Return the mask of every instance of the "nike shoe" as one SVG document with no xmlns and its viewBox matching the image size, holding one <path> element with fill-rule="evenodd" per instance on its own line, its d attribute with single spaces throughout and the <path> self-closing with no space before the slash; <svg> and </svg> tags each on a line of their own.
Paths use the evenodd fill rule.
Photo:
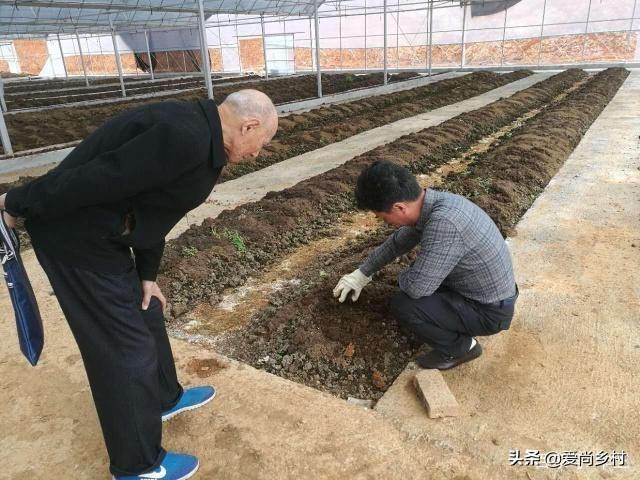
<svg viewBox="0 0 640 480">
<path fill-rule="evenodd" d="M 182 454 L 167 452 L 166 456 L 159 467 L 152 471 L 140 474 L 136 476 L 113 476 L 112 480 L 183 480 L 192 477 L 198 469 L 199 465 L 198 459 L 194 456 L 186 454 Z"/>
<path fill-rule="evenodd" d="M 182 412 L 195 409 L 208 403 L 215 397 L 216 391 L 214 387 L 210 386 L 201 386 L 187 389 L 184 391 L 177 404 L 169 410 L 162 413 L 162 420 L 163 422 Z"/>
</svg>

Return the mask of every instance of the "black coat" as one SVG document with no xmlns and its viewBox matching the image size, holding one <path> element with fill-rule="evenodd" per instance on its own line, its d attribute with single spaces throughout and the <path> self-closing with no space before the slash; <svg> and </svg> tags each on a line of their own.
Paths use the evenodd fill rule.
<svg viewBox="0 0 640 480">
<path fill-rule="evenodd" d="M 214 102 L 210 100 L 195 102 L 164 101 L 130 110 L 110 120 L 85 139 L 56 167 L 43 176 L 23 186 L 12 189 L 7 193 L 6 208 L 9 213 L 27 219 L 26 226 L 35 248 L 41 248 L 51 256 L 72 265 L 105 273 L 121 273 L 131 267 L 131 246 L 141 280 L 155 280 L 164 248 L 164 237 L 186 213 L 204 202 L 212 190 L 226 161 L 219 115 Z"/>
</svg>

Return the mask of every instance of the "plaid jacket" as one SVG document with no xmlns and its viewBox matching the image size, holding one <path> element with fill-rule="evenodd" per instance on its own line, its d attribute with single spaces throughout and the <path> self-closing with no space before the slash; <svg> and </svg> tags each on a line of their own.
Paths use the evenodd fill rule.
<svg viewBox="0 0 640 480">
<path fill-rule="evenodd" d="M 420 250 L 414 263 L 399 275 L 399 288 L 414 299 L 433 294 L 441 285 L 453 290 L 470 299 L 483 303 L 493 303 L 515 295 L 515 282 L 511 258 L 506 244 L 496 225 L 484 211 L 472 202 L 458 195 L 427 189 L 420 217 L 415 227 L 402 227 L 397 230 L 372 252 L 359 269 L 366 275 L 370 276 L 399 256 L 407 253 L 420 244 Z"/>
</svg>

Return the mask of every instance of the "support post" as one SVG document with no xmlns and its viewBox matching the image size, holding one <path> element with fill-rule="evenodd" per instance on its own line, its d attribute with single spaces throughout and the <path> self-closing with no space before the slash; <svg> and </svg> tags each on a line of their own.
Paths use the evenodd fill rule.
<svg viewBox="0 0 640 480">
<path fill-rule="evenodd" d="M 263 52 L 264 61 L 265 75 L 265 79 L 269 78 L 268 72 L 267 57 L 266 44 L 265 33 L 264 20 L 264 16 L 262 13 L 260 17 L 261 23 L 262 40 Z"/>
<path fill-rule="evenodd" d="M 313 33 L 312 20 L 310 16 L 309 19 L 309 38 L 310 52 L 311 68 L 312 73 L 313 71 L 314 56 L 313 37 Z"/>
<path fill-rule="evenodd" d="M 122 64 L 116 37 L 115 33 L 116 32 L 110 19 L 111 27 L 111 34 L 114 51 L 116 60 L 116 64 L 121 88 L 122 96 L 123 98 L 126 97 L 126 93 L 124 81 L 123 76 L 123 71 Z"/>
<path fill-rule="evenodd" d="M 504 14 L 504 18 L 503 31 L 501 47 L 501 58 L 500 65 L 502 66 L 504 63 L 504 47 L 506 34 L 507 16 L 507 8 L 505 3 Z"/>
<path fill-rule="evenodd" d="M 153 68 L 151 55 L 150 50 L 148 35 L 148 31 L 146 30 L 144 31 L 146 47 L 149 61 L 149 66 L 150 70 L 151 80 L 154 80 L 154 72 Z"/>
<path fill-rule="evenodd" d="M 633 24 L 634 22 L 637 5 L 637 0 L 634 0 L 634 3 L 631 18 L 629 30 L 627 36 L 627 41 L 629 40 L 630 34 L 633 29 Z"/>
<path fill-rule="evenodd" d="M 13 151 L 8 132 L 2 111 L 0 111 L 0 139 L 6 155 L 13 155 Z"/>
<path fill-rule="evenodd" d="M 0 76 L 0 110 L 4 112 L 8 111 L 5 99 L 4 92 L 4 82 L 1 75 Z"/>
<path fill-rule="evenodd" d="M 461 62 L 460 67 L 463 68 L 465 64 L 466 56 L 465 32 L 466 27 L 466 23 L 467 5 L 463 3 L 463 18 L 462 25 L 461 48 Z"/>
<path fill-rule="evenodd" d="M 314 13 L 315 29 L 315 39 L 316 53 L 315 51 L 317 70 L 317 90 L 318 98 L 322 98 L 322 85 L 321 76 L 320 53 L 320 33 L 319 29 L 318 6 L 318 0 L 315 0 L 315 9 Z"/>
<path fill-rule="evenodd" d="M 582 52 L 582 60 L 580 60 L 584 63 L 586 45 L 588 32 L 588 27 L 590 18 L 590 14 L 592 2 L 592 0 L 589 0 L 587 18 L 585 26 L 584 38 Z"/>
<path fill-rule="evenodd" d="M 539 45 L 538 66 L 540 66 L 541 62 L 542 47 L 543 37 L 544 26 L 546 10 L 546 6 L 547 0 L 544 0 L 543 6 L 542 17 L 541 27 L 540 34 Z"/>
<path fill-rule="evenodd" d="M 387 54 L 387 0 L 384 0 L 383 7 L 383 84 L 386 85 L 388 81 L 387 76 L 388 63 Z"/>
<path fill-rule="evenodd" d="M 432 35 L 433 29 L 433 0 L 430 0 L 429 5 L 429 46 L 428 51 L 429 55 L 428 72 L 428 76 L 431 76 L 432 72 L 432 47 L 433 39 Z"/>
<path fill-rule="evenodd" d="M 60 38 L 60 37 L 59 33 L 57 36 L 57 40 L 61 57 L 61 59 L 65 76 L 65 79 L 68 79 L 68 73 L 65 62 L 64 55 Z"/>
<path fill-rule="evenodd" d="M 203 71 L 209 99 L 214 99 L 210 67 L 209 62 L 208 43 L 206 35 L 205 19 L 204 12 L 203 0 L 198 0 L 199 8 L 199 20 L 201 43 L 201 50 Z"/>
<path fill-rule="evenodd" d="M 81 47 L 80 38 L 77 32 L 77 30 L 75 33 L 77 41 L 80 56 L 81 60 L 86 87 L 90 86 L 88 78 L 84 59 L 83 52 Z"/>
</svg>

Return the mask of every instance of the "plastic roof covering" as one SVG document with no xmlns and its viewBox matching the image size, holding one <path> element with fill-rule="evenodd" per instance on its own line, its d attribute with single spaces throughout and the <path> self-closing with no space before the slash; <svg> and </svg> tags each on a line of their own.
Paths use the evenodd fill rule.
<svg viewBox="0 0 640 480">
<path fill-rule="evenodd" d="M 197 25 L 199 10 L 198 0 L 0 0 L 0 36 L 39 35 L 80 32 L 85 33 L 109 32 L 112 26 L 119 31 L 141 28 L 154 29 L 193 26 Z M 313 14 L 315 9 L 315 0 L 203 0 L 206 17 L 219 13 L 242 14 L 258 14 L 288 16 L 308 16 Z M 325 0 L 317 0 L 319 6 Z"/>
</svg>

